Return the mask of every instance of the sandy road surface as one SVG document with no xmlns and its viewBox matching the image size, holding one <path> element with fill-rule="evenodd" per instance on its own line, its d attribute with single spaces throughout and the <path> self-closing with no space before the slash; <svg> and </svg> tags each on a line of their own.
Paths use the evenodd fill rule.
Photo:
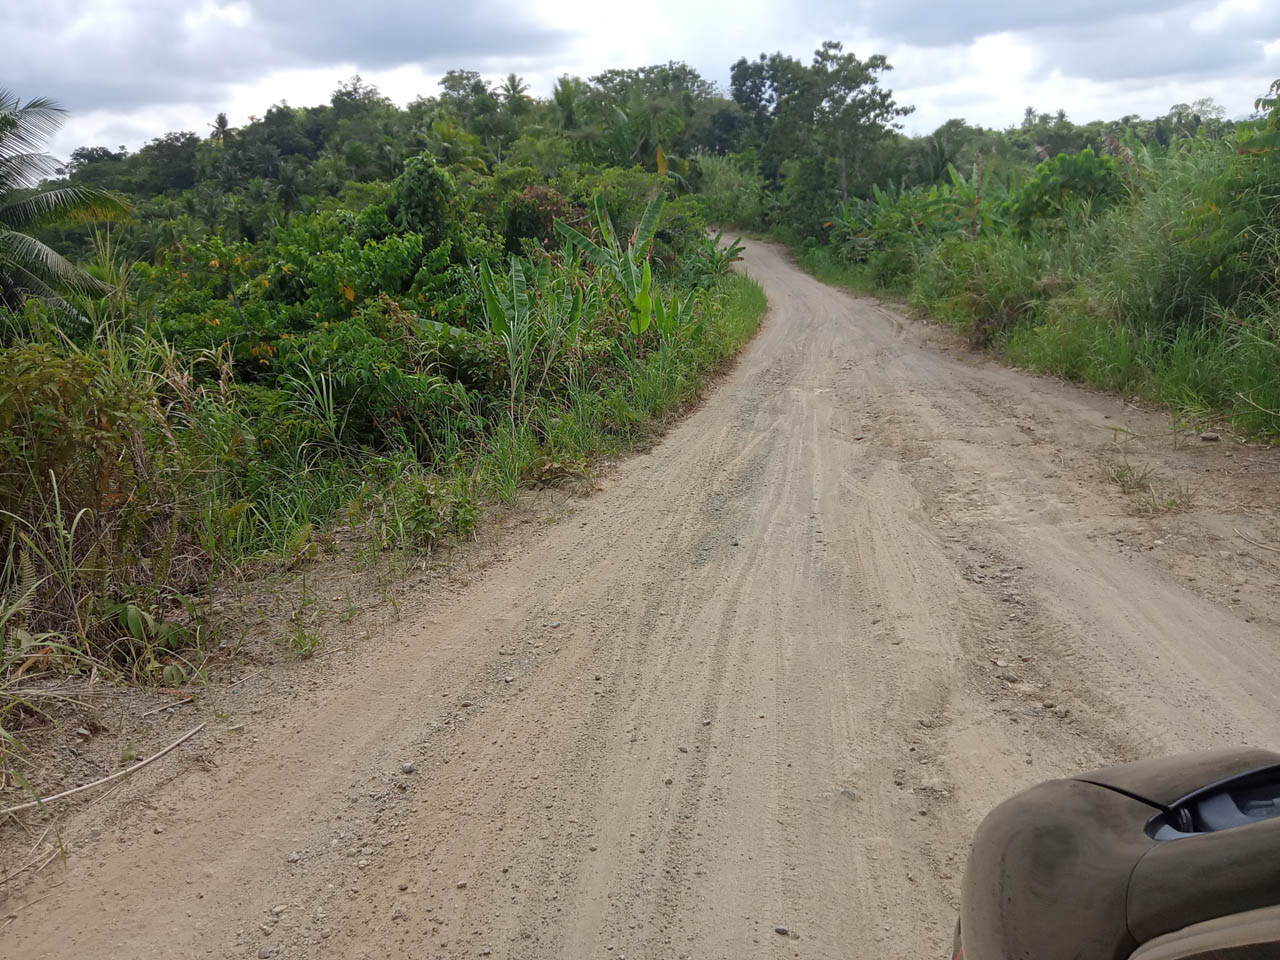
<svg viewBox="0 0 1280 960">
<path fill-rule="evenodd" d="M 1199 506 L 1181 515 L 1142 519 L 1100 474 L 1116 426 L 1156 435 L 1163 422 L 1116 401 L 1020 374 L 940 343 L 927 329 L 816 283 L 767 246 L 750 244 L 746 266 L 765 286 L 773 308 L 764 329 L 710 399 L 649 453 L 620 466 L 600 493 L 523 541 L 464 589 L 427 601 L 393 635 L 204 765 L 184 746 L 181 776 L 138 778 L 102 808 L 83 809 L 67 827 L 71 858 L 22 891 L 23 906 L 0 936 L 0 955 L 16 958 L 306 957 L 697 958 L 924 958 L 945 956 L 968 835 L 986 809 L 1013 790 L 1044 777 L 1153 753 L 1227 743 L 1280 744 L 1280 661 L 1275 609 L 1278 556 L 1230 538 L 1232 524 L 1275 542 L 1273 461 L 1263 462 L 1260 486 L 1221 487 L 1216 475 L 1241 465 L 1223 443 L 1168 449 L 1156 440 L 1130 448 L 1174 477 L 1202 475 Z"/>
</svg>

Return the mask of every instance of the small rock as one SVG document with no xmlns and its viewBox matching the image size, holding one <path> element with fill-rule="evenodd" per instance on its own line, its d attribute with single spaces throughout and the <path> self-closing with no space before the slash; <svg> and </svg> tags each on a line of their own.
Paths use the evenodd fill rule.
<svg viewBox="0 0 1280 960">
<path fill-rule="evenodd" d="M 415 772 L 416 768 L 415 764 L 412 762 L 406 762 L 401 765 L 402 774 L 411 774 Z"/>
<path fill-rule="evenodd" d="M 79 737 L 87 739 L 91 736 L 90 731 L 86 728 L 82 726 L 75 730 L 75 735 Z"/>
<path fill-rule="evenodd" d="M 598 846 L 595 844 L 591 844 L 588 849 L 592 852 L 594 852 L 598 850 Z"/>
<path fill-rule="evenodd" d="M 164 832 L 162 827 L 157 825 L 153 827 L 153 833 L 157 835 L 161 834 Z"/>
<path fill-rule="evenodd" d="M 277 917 L 284 913 L 287 909 L 287 905 L 280 904 L 271 908 L 271 915 Z"/>
<path fill-rule="evenodd" d="M 785 936 L 790 934 L 789 928 L 783 925 L 777 925 L 774 929 L 777 934 Z"/>
<path fill-rule="evenodd" d="M 1000 668 L 1005 668 L 1009 666 L 1009 664 L 1006 660 L 1002 659 L 998 659 L 995 661 L 995 665 Z"/>
<path fill-rule="evenodd" d="M 514 676 L 504 676 L 504 683 L 510 683 L 514 681 Z"/>
<path fill-rule="evenodd" d="M 473 701 L 465 700 L 461 702 L 460 706 L 464 708 L 468 708 L 473 706 Z"/>
<path fill-rule="evenodd" d="M 300 853 L 296 851 L 289 853 L 287 858 L 287 862 L 292 863 L 298 863 L 302 859 Z"/>
<path fill-rule="evenodd" d="M 668 785 L 672 785 L 673 781 L 674 780 L 670 777 L 665 778 L 665 784 Z"/>
<path fill-rule="evenodd" d="M 327 939 L 332 936 L 332 932 L 330 928 L 325 928 L 320 931 L 320 937 L 323 939 Z"/>
<path fill-rule="evenodd" d="M 1213 432 L 1204 432 L 1199 435 L 1199 440 L 1206 442 L 1216 442 L 1221 440 L 1220 434 Z"/>
<path fill-rule="evenodd" d="M 467 888 L 467 881 L 458 881 L 456 884 L 456 888 L 460 890 Z"/>
<path fill-rule="evenodd" d="M 361 858 L 357 863 L 357 867 L 362 870 L 366 869 L 370 866 L 371 862 L 368 858 Z"/>
<path fill-rule="evenodd" d="M 677 748 L 679 752 L 684 753 L 688 753 L 688 749 L 687 746 L 682 745 Z"/>
<path fill-rule="evenodd" d="M 265 960 L 273 955 L 273 950 L 269 947 L 264 946 L 259 949 L 257 956 L 263 960 Z"/>
<path fill-rule="evenodd" d="M 552 629 L 558 628 L 562 625 L 560 621 L 551 621 L 549 625 Z"/>
<path fill-rule="evenodd" d="M 706 727 L 710 725 L 712 721 L 708 719 L 702 721 L 702 726 Z"/>
<path fill-rule="evenodd" d="M 408 887 L 408 883 L 400 883 L 397 888 L 402 892 L 407 891 Z"/>
</svg>

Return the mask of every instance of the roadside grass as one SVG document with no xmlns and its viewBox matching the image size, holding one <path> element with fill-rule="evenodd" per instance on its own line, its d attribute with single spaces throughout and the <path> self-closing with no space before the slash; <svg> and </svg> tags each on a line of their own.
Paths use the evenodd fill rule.
<svg viewBox="0 0 1280 960">
<path fill-rule="evenodd" d="M 94 350 L 68 351 L 38 343 L 9 354 L 30 364 L 11 363 L 4 375 L 13 384 L 27 369 L 56 416 L 30 418 L 44 433 L 30 432 L 22 455 L 42 468 L 0 477 L 0 505 L 8 540 L 0 587 L 0 772 L 20 753 L 19 731 L 44 713 L 35 677 L 60 675 L 101 676 L 180 688 L 207 682 L 207 665 L 218 649 L 209 586 L 221 578 L 252 578 L 260 572 L 301 570 L 324 550 L 336 523 L 357 546 L 358 561 L 372 567 L 403 554 L 421 556 L 439 543 L 470 536 L 487 504 L 510 503 L 527 487 L 582 483 L 598 459 L 617 456 L 648 440 L 704 390 L 710 378 L 752 338 L 767 308 L 762 288 L 751 278 L 731 273 L 699 293 L 698 320 L 680 337 L 617 346 L 608 364 L 583 364 L 564 389 L 533 397 L 521 414 L 459 402 L 447 406 L 427 458 L 415 454 L 411 443 L 389 454 L 349 447 L 315 429 L 300 442 L 256 430 L 238 394 L 209 379 L 201 384 L 160 344 L 142 334 L 106 340 Z M 301 659 L 315 654 L 323 640 L 307 616 L 311 600 L 304 576 L 282 647 Z M 332 422 L 333 414 L 320 411 L 307 424 Z"/>
<path fill-rule="evenodd" d="M 1134 328 L 1101 314 L 1084 302 L 1052 302 L 1040 310 L 1043 320 L 1018 326 L 996 345 L 996 352 L 1015 365 L 1155 402 L 1170 409 L 1179 419 L 1204 423 L 1223 418 L 1244 435 L 1273 436 L 1280 433 L 1280 341 L 1274 315 L 1226 316 L 1212 326 L 1179 328 L 1172 336 Z"/>
<path fill-rule="evenodd" d="M 1050 255 L 1031 245 L 996 243 L 994 251 L 970 244 L 943 244 L 926 255 L 904 289 L 879 287 L 868 264 L 843 261 L 823 246 L 794 252 L 799 265 L 821 281 L 853 292 L 906 300 L 921 314 L 950 327 L 1015 366 L 1151 401 L 1168 408 L 1179 419 L 1202 423 L 1224 420 L 1244 436 L 1280 436 L 1280 307 L 1265 297 L 1250 298 L 1230 310 L 1218 308 L 1200 323 L 1150 328 L 1124 320 L 1119 307 L 1100 290 L 1096 276 L 1081 280 L 1077 273 L 1085 253 Z"/>
<path fill-rule="evenodd" d="M 797 249 L 793 247 L 791 251 L 800 266 L 820 281 L 833 286 L 841 287 L 857 294 L 871 294 L 879 292 L 864 266 L 840 259 L 827 247 L 812 247 L 808 249 Z"/>
<path fill-rule="evenodd" d="M 976 192 L 956 173 L 951 182 L 877 189 L 873 199 L 851 200 L 820 226 L 788 222 L 776 204 L 759 206 L 728 164 L 710 188 L 733 190 L 706 200 L 719 211 L 772 224 L 774 240 L 789 241 L 798 264 L 824 283 L 900 301 L 1014 365 L 1161 404 L 1183 422 L 1228 422 L 1243 436 L 1280 438 L 1280 202 L 1275 190 L 1280 152 L 1237 151 L 1231 143 L 1198 138 L 1165 149 L 1119 150 L 1117 159 L 1089 155 L 1098 175 L 1114 179 L 1113 198 L 1106 202 L 1066 187 L 1041 195 L 1035 177 L 1021 186 Z M 1057 182 L 1061 157 L 1036 168 L 1044 183 Z"/>
<path fill-rule="evenodd" d="M 1107 468 L 1108 479 L 1120 489 L 1139 512 L 1148 514 L 1163 513 L 1189 508 L 1194 502 L 1194 492 L 1184 483 L 1164 483 L 1149 465 L 1133 465 L 1126 457 L 1118 463 L 1110 464 Z"/>
</svg>

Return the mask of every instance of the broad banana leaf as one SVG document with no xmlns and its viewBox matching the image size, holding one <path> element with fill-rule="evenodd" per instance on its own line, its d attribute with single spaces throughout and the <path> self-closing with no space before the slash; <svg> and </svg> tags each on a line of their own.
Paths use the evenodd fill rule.
<svg viewBox="0 0 1280 960">
<path fill-rule="evenodd" d="M 480 283 L 485 314 L 490 331 L 500 336 L 505 336 L 510 330 L 510 324 L 507 314 L 507 305 L 503 303 L 503 298 L 497 287 L 491 269 L 486 261 L 482 261 L 480 267 Z"/>
</svg>

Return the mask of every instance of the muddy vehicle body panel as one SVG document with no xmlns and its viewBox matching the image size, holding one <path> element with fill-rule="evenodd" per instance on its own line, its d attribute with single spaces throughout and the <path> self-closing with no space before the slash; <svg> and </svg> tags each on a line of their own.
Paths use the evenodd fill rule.
<svg viewBox="0 0 1280 960">
<path fill-rule="evenodd" d="M 976 833 L 964 877 L 958 940 L 965 960 L 1245 960 L 1280 957 L 1280 753 L 1250 748 L 1214 751 L 1139 762 L 1039 784 L 1001 804 L 986 817 Z"/>
</svg>

